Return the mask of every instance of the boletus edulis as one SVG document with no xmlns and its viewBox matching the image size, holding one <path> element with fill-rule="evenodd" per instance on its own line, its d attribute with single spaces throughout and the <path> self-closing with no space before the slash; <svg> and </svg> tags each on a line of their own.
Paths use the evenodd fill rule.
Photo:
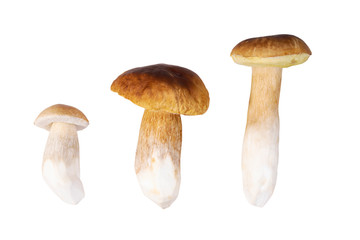
<svg viewBox="0 0 360 240">
<path fill-rule="evenodd" d="M 278 108 L 281 82 L 282 78 L 282 69 L 305 62 L 311 54 L 310 50 L 303 40 L 293 35 L 275 35 L 248 39 L 241 42 L 232 49 L 231 56 L 235 63 L 252 67 L 252 79 L 246 129 L 243 142 L 242 159 L 243 186 L 245 195 L 248 201 L 252 204 L 260 207 L 264 206 L 272 194 L 276 184 L 279 148 L 279 119 Z"/>
<path fill-rule="evenodd" d="M 141 124 L 135 160 L 135 169 L 138 181 L 145 196 L 146 196 L 163 208 L 169 207 L 178 196 L 180 184 L 180 160 L 182 140 L 182 126 L 180 114 L 187 115 L 198 115 L 206 112 L 209 105 L 209 94 L 204 84 L 198 75 L 191 70 L 178 66 L 163 64 L 159 64 L 136 68 L 127 71 L 120 75 L 111 85 L 111 90 L 126 98 L 145 109 Z"/>
</svg>

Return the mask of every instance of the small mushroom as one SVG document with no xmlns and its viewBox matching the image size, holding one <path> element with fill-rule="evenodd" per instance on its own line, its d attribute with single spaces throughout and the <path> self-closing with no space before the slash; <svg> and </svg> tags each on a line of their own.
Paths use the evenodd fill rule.
<svg viewBox="0 0 360 240">
<path fill-rule="evenodd" d="M 162 64 L 158 64 L 132 69 L 127 71 L 120 75 L 111 85 L 111 90 L 126 98 L 145 109 L 140 129 L 135 161 L 135 169 L 138 181 L 145 196 L 146 196 L 163 208 L 168 208 L 177 197 L 179 191 L 180 181 L 180 159 L 182 139 L 182 127 L 180 114 L 189 115 L 196 115 L 205 113 L 209 105 L 209 95 L 207 89 L 198 75 L 188 69 L 177 66 Z"/>
<path fill-rule="evenodd" d="M 249 39 L 240 42 L 232 49 L 231 56 L 235 63 L 252 67 L 252 80 L 246 129 L 243 143 L 242 158 L 243 185 L 246 198 L 252 204 L 260 207 L 264 206 L 272 194 L 276 183 L 278 159 L 279 129 L 279 120 L 278 107 L 282 74 L 282 69 L 305 62 L 311 54 L 309 47 L 300 38 L 290 35 L 276 35 Z"/>
<path fill-rule="evenodd" d="M 84 196 L 84 192 L 83 185 L 80 178 L 79 145 L 77 131 L 81 130 L 87 127 L 89 123 L 87 118 L 82 112 L 75 108 L 67 105 L 58 104 L 47 108 L 39 114 L 34 123 L 37 126 L 45 129 L 49 131 L 49 136 L 46 145 L 43 157 L 42 172 L 45 181 L 52 190 L 64 201 L 71 204 L 77 204 Z"/>
</svg>

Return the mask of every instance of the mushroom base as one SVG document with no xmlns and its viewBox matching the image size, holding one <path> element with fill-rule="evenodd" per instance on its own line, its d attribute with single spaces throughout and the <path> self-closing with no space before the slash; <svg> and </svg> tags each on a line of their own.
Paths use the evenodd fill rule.
<svg viewBox="0 0 360 240">
<path fill-rule="evenodd" d="M 82 183 L 80 179 L 79 147 L 79 145 L 76 126 L 71 124 L 54 122 L 51 126 L 43 158 L 42 172 L 45 181 L 54 192 L 64 201 L 71 204 L 77 204 L 84 196 L 84 191 Z"/>
<path fill-rule="evenodd" d="M 139 183 L 144 194 L 146 196 L 163 208 L 169 207 L 178 195 L 180 184 L 180 162 L 182 135 L 181 115 L 158 111 L 145 110 L 142 121 L 140 131 L 136 155 L 135 165 L 135 169 Z"/>
<path fill-rule="evenodd" d="M 278 160 L 279 150 L 278 151 L 279 141 L 279 118 L 274 118 L 261 125 L 253 125 L 247 127 L 244 138 L 242 155 L 243 183 L 244 192 L 248 202 L 256 206 L 260 207 L 264 206 L 271 196 L 274 190 L 276 184 Z"/>
</svg>

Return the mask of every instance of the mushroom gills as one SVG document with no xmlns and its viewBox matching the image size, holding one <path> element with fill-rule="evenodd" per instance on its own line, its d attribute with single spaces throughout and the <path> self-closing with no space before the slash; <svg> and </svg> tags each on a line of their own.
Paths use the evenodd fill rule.
<svg viewBox="0 0 360 240">
<path fill-rule="evenodd" d="M 54 122 L 50 128 L 49 135 L 46 145 L 43 160 L 42 171 L 44 179 L 50 188 L 64 201 L 71 204 L 77 204 L 84 196 L 84 191 L 82 183 L 80 179 L 79 145 L 76 126 L 72 124 L 58 122 Z"/>
<path fill-rule="evenodd" d="M 145 110 L 141 124 L 135 163 L 135 169 L 138 181 L 145 196 L 149 198 L 161 207 L 165 208 L 169 207 L 178 195 L 180 184 L 180 162 L 182 135 L 181 115 L 158 111 Z"/>
</svg>

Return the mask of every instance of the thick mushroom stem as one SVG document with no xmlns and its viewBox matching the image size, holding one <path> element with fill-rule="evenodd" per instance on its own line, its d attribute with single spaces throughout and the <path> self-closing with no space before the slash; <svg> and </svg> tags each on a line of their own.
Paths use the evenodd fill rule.
<svg viewBox="0 0 360 240">
<path fill-rule="evenodd" d="M 282 68 L 274 67 L 253 67 L 251 90 L 248 112 L 247 123 L 243 144 L 242 157 L 242 167 L 244 192 L 247 199 L 251 204 L 262 208 L 271 196 L 275 187 L 277 174 L 278 158 L 279 130 L 279 122 L 278 107 L 282 72 Z"/>
<path fill-rule="evenodd" d="M 180 161 L 182 137 L 182 129 L 181 118 L 179 114 L 174 114 L 161 111 L 157 111 L 145 110 L 141 124 L 135 162 L 135 169 L 139 183 L 144 194 L 146 196 L 163 208 L 169 207 L 178 195 L 180 184 Z"/>
<path fill-rule="evenodd" d="M 42 170 L 44 179 L 51 189 L 64 201 L 71 204 L 77 204 L 84 196 L 84 191 L 82 183 L 80 179 L 79 147 L 79 145 L 76 126 L 71 124 L 66 123 L 54 122 L 51 126 L 43 158 Z"/>
</svg>

